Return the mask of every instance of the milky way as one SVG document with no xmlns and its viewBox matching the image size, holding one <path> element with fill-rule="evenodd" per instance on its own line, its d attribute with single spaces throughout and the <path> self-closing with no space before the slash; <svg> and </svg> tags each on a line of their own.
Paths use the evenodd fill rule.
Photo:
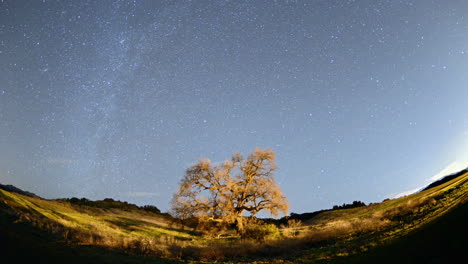
<svg viewBox="0 0 468 264">
<path fill-rule="evenodd" d="M 310 211 L 356 200 L 374 202 L 419 186 L 450 164 L 464 164 L 468 157 L 468 118 L 466 114 L 466 102 L 468 98 L 468 3 L 464 1 L 73 1 L 37 1 L 3 0 L 0 4 L 0 182 L 11 184 L 49 198 L 77 196 L 95 199 L 111 197 L 141 204 L 153 204 L 165 210 L 186 168 L 204 156 L 218 163 L 238 151 L 247 154 L 256 147 L 271 148 L 276 152 L 279 169 L 276 176 L 290 202 L 293 212 Z"/>
</svg>

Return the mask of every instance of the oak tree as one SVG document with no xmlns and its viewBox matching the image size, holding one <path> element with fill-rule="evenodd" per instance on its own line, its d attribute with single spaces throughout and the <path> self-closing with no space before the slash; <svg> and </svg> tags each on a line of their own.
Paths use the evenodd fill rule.
<svg viewBox="0 0 468 264">
<path fill-rule="evenodd" d="M 183 219 L 194 217 L 204 220 L 219 221 L 225 223 L 235 223 L 238 233 L 243 233 L 243 217 L 246 212 L 253 216 L 262 210 L 276 216 L 280 213 L 287 214 L 288 208 L 288 203 L 274 177 L 274 172 L 276 168 L 275 159 L 275 154 L 272 150 L 256 148 L 246 159 L 239 153 L 234 154 L 231 159 L 219 164 L 212 164 L 210 160 L 203 158 L 197 163 L 189 168 L 180 182 L 180 188 L 174 195 L 172 202 L 172 208 L 175 216 Z"/>
</svg>

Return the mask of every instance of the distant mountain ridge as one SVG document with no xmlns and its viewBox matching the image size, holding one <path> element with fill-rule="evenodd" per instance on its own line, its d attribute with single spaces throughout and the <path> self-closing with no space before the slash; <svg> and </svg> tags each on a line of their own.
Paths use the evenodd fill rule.
<svg viewBox="0 0 468 264">
<path fill-rule="evenodd" d="M 27 191 L 23 191 L 23 190 L 12 185 L 6 185 L 0 184 L 0 189 L 2 189 L 6 191 L 12 192 L 27 196 L 37 198 L 43 199 L 41 197 L 33 193 Z"/>
</svg>

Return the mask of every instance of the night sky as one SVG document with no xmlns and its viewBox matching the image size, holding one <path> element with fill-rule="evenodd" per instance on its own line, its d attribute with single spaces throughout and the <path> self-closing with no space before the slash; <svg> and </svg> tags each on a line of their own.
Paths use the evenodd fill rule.
<svg viewBox="0 0 468 264">
<path fill-rule="evenodd" d="M 355 200 L 376 202 L 425 185 L 440 175 L 466 167 L 468 161 L 468 1 L 454 1 L 189 1 L 97 1 L 1 0 L 0 5 L 0 183 L 14 185 L 47 198 L 80 197 L 99 199 L 110 197 L 139 204 L 153 204 L 166 211 L 184 171 L 202 156 L 219 163 L 237 151 L 248 154 L 256 147 L 273 149 L 277 155 L 278 170 L 275 176 L 289 201 L 292 213 L 312 211 Z"/>
</svg>

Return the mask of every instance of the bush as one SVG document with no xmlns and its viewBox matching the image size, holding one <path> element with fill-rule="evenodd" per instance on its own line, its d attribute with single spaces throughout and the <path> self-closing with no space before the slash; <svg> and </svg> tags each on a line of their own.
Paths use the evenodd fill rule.
<svg viewBox="0 0 468 264">
<path fill-rule="evenodd" d="M 145 211 L 150 212 L 157 214 L 160 214 L 161 213 L 160 209 L 155 206 L 151 205 L 146 205 L 142 207 L 140 207 L 140 208 Z"/>
<path fill-rule="evenodd" d="M 272 224 L 260 225 L 251 224 L 253 225 L 250 225 L 246 226 L 244 233 L 242 234 L 242 238 L 255 240 L 259 242 L 263 242 L 269 240 L 274 240 L 280 238 L 280 232 L 276 225 Z"/>
<path fill-rule="evenodd" d="M 298 228 L 302 226 L 302 221 L 294 219 L 289 219 L 287 223 L 289 228 Z"/>
<path fill-rule="evenodd" d="M 301 226 L 302 228 L 302 223 L 300 220 L 294 219 L 290 219 L 287 221 L 287 225 L 284 225 L 284 224 L 279 227 L 281 227 L 283 236 L 288 237 L 295 237 L 299 235 L 300 234 L 300 230 L 298 230 Z"/>
<path fill-rule="evenodd" d="M 201 232 L 205 235 L 211 237 L 216 237 L 218 238 L 225 234 L 228 229 L 228 224 L 225 222 L 219 221 L 215 221 L 203 219 L 199 219 L 198 226 L 197 224 L 196 230 Z"/>
<path fill-rule="evenodd" d="M 340 205 L 335 205 L 333 206 L 333 210 L 343 209 L 347 209 L 361 207 L 365 206 L 367 205 L 363 202 L 359 201 L 353 201 L 353 203 L 352 204 L 348 204 L 344 203 L 343 205 L 339 206 Z"/>
<path fill-rule="evenodd" d="M 74 197 L 72 198 L 58 199 L 59 201 L 63 201 L 68 202 L 75 205 L 84 206 L 94 207 L 104 209 L 119 209 L 125 211 L 143 210 L 149 212 L 155 213 L 157 214 L 161 214 L 160 210 L 156 206 L 150 205 L 141 206 L 141 207 L 134 204 L 123 201 L 115 200 L 111 198 L 106 198 L 103 200 L 98 200 L 94 201 L 84 198 L 78 198 Z"/>
</svg>

